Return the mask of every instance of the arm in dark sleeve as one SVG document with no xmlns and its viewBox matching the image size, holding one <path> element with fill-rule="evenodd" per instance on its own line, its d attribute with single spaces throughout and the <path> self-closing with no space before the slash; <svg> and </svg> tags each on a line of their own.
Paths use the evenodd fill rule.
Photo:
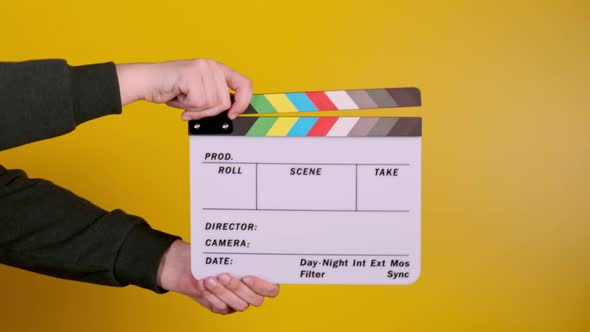
<svg viewBox="0 0 590 332">
<path fill-rule="evenodd" d="M 12 266 L 62 278 L 116 286 L 133 284 L 159 292 L 163 291 L 157 287 L 157 272 L 162 256 L 177 237 L 151 229 L 143 219 L 125 213 L 119 210 L 108 212 L 64 189 L 44 180 L 28 178 L 24 172 L 17 170 L 7 170 L 0 165 L 0 262 Z M 74 129 L 76 125 L 103 115 L 121 113 L 121 106 L 117 74 L 114 64 L 110 63 L 89 66 L 71 67 L 61 60 L 44 60 L 18 63 L 0 63 L 0 150 L 66 133 Z"/>
<path fill-rule="evenodd" d="M 64 134 L 71 131 L 79 124 L 104 115 L 121 113 L 121 105 L 117 75 L 114 63 L 109 63 L 85 66 L 69 66 L 64 60 L 39 60 L 33 61 L 8 63 L 0 61 L 0 150 Z"/>
<path fill-rule="evenodd" d="M 161 258 L 171 244 L 177 237 L 151 229 L 143 219 L 125 213 L 119 210 L 108 212 L 77 196 L 71 192 L 44 180 L 28 178 L 25 173 L 19 170 L 7 170 L 0 165 L 0 263 L 40 273 L 62 278 L 115 286 L 133 284 L 159 292 L 157 281 L 157 272 Z"/>
</svg>

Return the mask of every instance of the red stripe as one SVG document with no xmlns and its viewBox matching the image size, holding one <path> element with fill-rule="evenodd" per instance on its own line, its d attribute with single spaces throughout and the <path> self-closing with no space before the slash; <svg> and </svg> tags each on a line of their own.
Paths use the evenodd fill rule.
<svg viewBox="0 0 590 332">
<path fill-rule="evenodd" d="M 331 129 L 338 119 L 338 117 L 321 117 L 310 130 L 307 135 L 308 136 L 326 136 L 330 129 Z"/>
<path fill-rule="evenodd" d="M 308 97 L 317 108 L 317 109 L 321 111 L 330 110 L 337 110 L 339 109 L 335 106 L 324 92 L 306 92 L 307 97 Z"/>
<path fill-rule="evenodd" d="M 319 118 L 318 120 L 308 133 L 307 136 L 326 136 L 329 131 L 337 121 L 338 117 L 327 117 L 325 118 Z M 317 108 L 317 109 L 321 111 L 330 110 L 336 110 L 338 109 L 332 102 L 324 92 L 306 92 L 307 96 Z"/>
</svg>

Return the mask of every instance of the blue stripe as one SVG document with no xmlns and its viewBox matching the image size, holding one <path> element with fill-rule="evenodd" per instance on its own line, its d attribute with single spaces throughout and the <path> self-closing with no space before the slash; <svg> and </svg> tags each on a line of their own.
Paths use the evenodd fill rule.
<svg viewBox="0 0 590 332">
<path fill-rule="evenodd" d="M 287 93 L 285 94 L 298 111 L 303 112 L 313 111 L 317 111 L 317 109 L 310 99 L 309 99 L 305 93 Z"/>
<path fill-rule="evenodd" d="M 306 136 L 313 126 L 314 126 L 318 119 L 318 117 L 300 117 L 296 122 L 290 130 L 287 135 L 288 136 Z"/>
</svg>

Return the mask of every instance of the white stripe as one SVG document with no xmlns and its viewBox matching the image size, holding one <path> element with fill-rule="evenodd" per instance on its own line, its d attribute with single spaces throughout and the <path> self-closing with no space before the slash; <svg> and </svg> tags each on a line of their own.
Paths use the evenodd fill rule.
<svg viewBox="0 0 590 332">
<path fill-rule="evenodd" d="M 347 110 L 360 109 L 356 104 L 345 91 L 326 91 L 325 93 L 335 106 L 340 110 Z"/>
<path fill-rule="evenodd" d="M 347 136 L 348 134 L 360 118 L 358 117 L 340 117 L 333 126 L 327 134 L 326 136 Z"/>
</svg>

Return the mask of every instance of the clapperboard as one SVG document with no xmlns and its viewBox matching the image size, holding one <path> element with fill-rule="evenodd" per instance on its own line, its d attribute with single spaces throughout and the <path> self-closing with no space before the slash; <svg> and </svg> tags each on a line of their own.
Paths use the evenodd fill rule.
<svg viewBox="0 0 590 332">
<path fill-rule="evenodd" d="M 304 284 L 410 284 L 419 277 L 421 262 L 421 160 L 422 122 L 420 117 L 305 116 L 307 112 L 421 106 L 421 95 L 417 88 L 393 88 L 387 89 L 353 90 L 266 94 L 254 95 L 246 112 L 235 120 L 229 120 L 226 113 L 196 121 L 189 121 L 191 218 L 191 256 L 193 273 L 196 279 L 227 272 L 239 277 L 252 274 L 277 283 Z"/>
</svg>

